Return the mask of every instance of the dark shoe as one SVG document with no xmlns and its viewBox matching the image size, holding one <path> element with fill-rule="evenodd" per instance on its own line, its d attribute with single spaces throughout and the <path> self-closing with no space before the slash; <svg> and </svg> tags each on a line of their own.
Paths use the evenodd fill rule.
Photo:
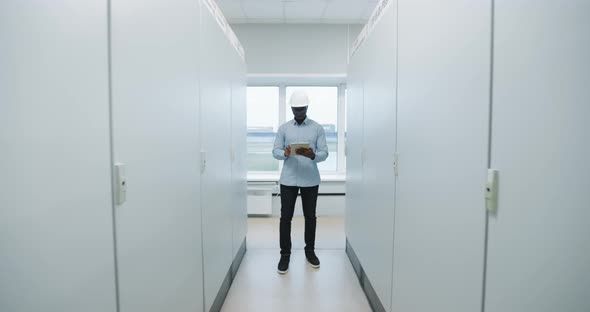
<svg viewBox="0 0 590 312">
<path fill-rule="evenodd" d="M 278 267 L 278 273 L 282 274 L 286 274 L 288 271 L 290 259 L 290 256 L 288 255 L 281 255 L 280 262 L 279 260 Z"/>
<path fill-rule="evenodd" d="M 306 256 L 307 260 L 312 267 L 315 268 L 319 268 L 320 266 L 320 261 L 316 255 L 314 251 L 305 251 Z"/>
</svg>

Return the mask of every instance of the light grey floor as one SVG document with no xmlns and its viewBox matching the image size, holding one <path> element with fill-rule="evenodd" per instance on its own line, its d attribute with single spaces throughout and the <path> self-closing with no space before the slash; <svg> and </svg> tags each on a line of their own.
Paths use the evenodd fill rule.
<svg viewBox="0 0 590 312">
<path fill-rule="evenodd" d="M 321 261 L 321 269 L 314 269 L 308 265 L 304 253 L 304 223 L 302 217 L 294 217 L 292 228 L 293 249 L 289 271 L 286 275 L 279 275 L 276 268 L 279 257 L 278 229 L 279 223 L 278 218 L 249 218 L 248 249 L 221 311 L 227 312 L 240 311 L 279 311 L 283 312 L 298 311 L 349 311 L 353 312 L 372 311 L 344 250 L 345 243 L 344 222 L 343 217 L 319 217 L 316 238 L 316 252 Z"/>
</svg>

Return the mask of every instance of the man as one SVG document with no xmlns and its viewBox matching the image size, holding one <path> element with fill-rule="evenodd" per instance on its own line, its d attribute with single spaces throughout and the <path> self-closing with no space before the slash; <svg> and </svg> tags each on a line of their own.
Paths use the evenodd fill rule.
<svg viewBox="0 0 590 312">
<path fill-rule="evenodd" d="M 307 117 L 307 110 L 310 103 L 308 95 L 303 90 L 297 90 L 291 96 L 290 105 L 295 118 L 282 125 L 279 129 L 274 142 L 273 156 L 279 160 L 285 160 L 280 180 L 281 205 L 280 238 L 281 257 L 278 266 L 278 273 L 283 274 L 288 272 L 292 244 L 291 239 L 291 223 L 298 194 L 301 190 L 301 195 L 305 220 L 305 253 L 307 260 L 313 268 L 319 268 L 320 262 L 315 253 L 316 207 L 320 178 L 317 163 L 327 160 L 328 154 L 328 149 L 324 130 L 322 126 Z M 293 151 L 290 145 L 294 143 L 308 143 L 310 148 L 299 148 Z"/>
</svg>

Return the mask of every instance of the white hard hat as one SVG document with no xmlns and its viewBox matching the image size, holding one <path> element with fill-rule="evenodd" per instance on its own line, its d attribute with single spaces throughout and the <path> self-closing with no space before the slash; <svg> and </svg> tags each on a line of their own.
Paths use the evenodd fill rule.
<svg viewBox="0 0 590 312">
<path fill-rule="evenodd" d="M 297 90 L 295 91 L 294 91 L 290 98 L 290 106 L 293 107 L 305 107 L 309 105 L 310 101 L 308 96 L 306 92 L 302 90 Z"/>
</svg>

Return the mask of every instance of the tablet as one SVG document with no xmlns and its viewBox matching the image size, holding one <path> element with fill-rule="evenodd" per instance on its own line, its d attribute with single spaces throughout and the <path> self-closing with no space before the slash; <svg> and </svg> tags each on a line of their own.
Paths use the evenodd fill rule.
<svg viewBox="0 0 590 312">
<path fill-rule="evenodd" d="M 306 149 L 310 148 L 310 147 L 309 143 L 303 142 L 298 142 L 294 143 L 291 143 L 290 145 L 292 152 L 294 152 L 300 148 L 304 148 Z"/>
</svg>

